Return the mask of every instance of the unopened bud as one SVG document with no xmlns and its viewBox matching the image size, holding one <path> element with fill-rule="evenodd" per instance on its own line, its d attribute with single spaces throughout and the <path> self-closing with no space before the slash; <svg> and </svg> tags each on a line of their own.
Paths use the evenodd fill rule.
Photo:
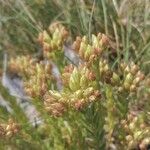
<svg viewBox="0 0 150 150">
<path fill-rule="evenodd" d="M 118 83 L 120 80 L 119 76 L 114 72 L 113 71 L 112 80 L 114 83 Z"/>
<path fill-rule="evenodd" d="M 92 43 L 95 47 L 98 43 L 98 42 L 97 38 L 93 33 L 92 36 Z"/>
<path fill-rule="evenodd" d="M 62 97 L 60 93 L 59 92 L 50 90 L 49 92 L 52 97 L 56 99 L 60 99 Z"/>
<path fill-rule="evenodd" d="M 78 69 L 75 67 L 71 75 L 71 79 L 72 77 L 74 81 L 75 82 L 79 83 L 80 81 L 80 75 Z"/>
<path fill-rule="evenodd" d="M 131 89 L 130 88 L 130 84 L 126 82 L 124 82 L 124 88 L 127 90 Z"/>
<path fill-rule="evenodd" d="M 87 44 L 87 40 L 88 41 L 86 36 L 83 36 L 82 41 L 83 42 Z"/>
<path fill-rule="evenodd" d="M 130 130 L 134 130 L 135 126 L 135 125 L 132 121 L 129 125 Z"/>
<path fill-rule="evenodd" d="M 130 88 L 131 93 L 132 92 L 136 91 L 136 86 L 135 85 L 131 85 Z"/>
<path fill-rule="evenodd" d="M 92 51 L 92 47 L 88 44 L 84 55 L 86 61 L 88 61 L 88 60 L 90 56 Z"/>
<path fill-rule="evenodd" d="M 75 93 L 75 98 L 80 98 L 82 95 L 82 90 L 77 90 Z"/>
<path fill-rule="evenodd" d="M 97 96 L 91 95 L 89 98 L 89 102 L 91 102 L 95 101 L 96 97 Z"/>
<path fill-rule="evenodd" d="M 80 79 L 80 87 L 87 87 L 88 83 L 88 81 L 86 77 L 84 76 L 83 75 Z"/>
<path fill-rule="evenodd" d="M 126 82 L 130 84 L 133 80 L 133 75 L 130 73 L 128 73 L 125 79 L 125 83 Z"/>
<path fill-rule="evenodd" d="M 43 38 L 44 42 L 49 42 L 50 41 L 50 37 L 48 33 L 46 33 L 48 32 L 44 30 L 43 33 Z"/>
<path fill-rule="evenodd" d="M 121 69 L 124 70 L 125 69 L 127 65 L 123 62 L 120 64 Z"/>
<path fill-rule="evenodd" d="M 142 135 L 142 131 L 136 131 L 134 135 L 135 139 L 141 138 L 139 137 Z"/>
<path fill-rule="evenodd" d="M 104 69 L 104 72 L 106 72 L 110 69 L 109 68 L 108 64 L 106 64 L 103 69 Z"/>
<path fill-rule="evenodd" d="M 13 135 L 12 131 L 8 131 L 6 134 L 7 137 L 11 137 Z"/>
<path fill-rule="evenodd" d="M 129 66 L 126 66 L 125 71 L 124 69 L 125 73 L 129 73 L 130 71 Z"/>
<path fill-rule="evenodd" d="M 83 94 L 84 96 L 88 96 L 92 94 L 94 89 L 92 88 L 94 87 L 90 87 L 86 89 Z"/>
<path fill-rule="evenodd" d="M 72 91 L 75 91 L 79 89 L 79 82 L 76 82 L 72 76 L 70 77 L 69 86 Z"/>
<path fill-rule="evenodd" d="M 140 82 L 140 78 L 138 77 L 137 77 L 133 80 L 133 84 L 136 85 Z"/>
<path fill-rule="evenodd" d="M 139 68 L 138 67 L 138 66 L 134 64 L 135 65 L 131 66 L 131 72 L 134 76 L 136 74 Z"/>
<path fill-rule="evenodd" d="M 129 136 L 126 136 L 126 140 L 129 142 L 133 140 L 133 137 L 131 135 L 127 135 Z"/>
</svg>

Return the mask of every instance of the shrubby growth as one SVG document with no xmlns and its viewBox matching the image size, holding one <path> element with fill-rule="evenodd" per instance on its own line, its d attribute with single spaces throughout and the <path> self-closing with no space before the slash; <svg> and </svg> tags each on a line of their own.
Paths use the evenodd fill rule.
<svg viewBox="0 0 150 150">
<path fill-rule="evenodd" d="M 38 127 L 36 133 L 36 142 L 30 133 L 22 127 L 19 128 L 20 132 L 24 132 L 19 140 L 25 141 L 27 136 L 31 136 L 35 147 L 43 141 L 43 147 L 41 144 L 41 148 L 64 149 L 130 149 L 137 149 L 146 150 L 150 143 L 150 120 L 149 113 L 150 79 L 141 71 L 139 66 L 132 60 L 127 61 L 122 57 L 118 62 L 114 63 L 115 59 L 114 50 L 112 53 L 111 39 L 104 34 L 100 33 L 96 35 L 92 34 L 90 38 L 85 36 L 81 37 L 77 36 L 76 40 L 72 43 L 72 49 L 79 58 L 79 64 L 74 64 L 66 58 L 64 45 L 70 36 L 68 30 L 63 25 L 57 22 L 49 26 L 48 31 L 45 30 L 39 34 L 38 40 L 42 47 L 42 57 L 36 58 L 29 56 L 24 56 L 11 59 L 9 63 L 9 69 L 19 74 L 23 80 L 26 93 L 31 97 L 33 102 L 39 111 L 41 116 L 43 119 L 43 123 Z M 13 125 L 7 125 L 6 129 L 2 126 L 1 136 L 10 134 L 15 136 L 17 126 Z M 56 64 L 61 74 L 60 79 L 63 88 L 59 90 L 57 82 L 58 78 L 52 71 L 55 66 L 52 64 Z M 11 131 L 7 131 L 9 127 Z"/>
</svg>

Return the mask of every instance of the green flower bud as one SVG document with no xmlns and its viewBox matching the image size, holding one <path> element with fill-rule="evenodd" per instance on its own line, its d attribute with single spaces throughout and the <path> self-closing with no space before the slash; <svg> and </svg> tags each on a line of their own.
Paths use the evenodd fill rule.
<svg viewBox="0 0 150 150">
<path fill-rule="evenodd" d="M 99 70 L 101 75 L 104 71 L 104 68 L 100 68 Z"/>
<path fill-rule="evenodd" d="M 125 73 L 129 73 L 130 71 L 129 66 L 126 66 L 126 68 L 124 70 Z"/>
<path fill-rule="evenodd" d="M 142 131 L 136 131 L 134 134 L 134 138 L 137 139 L 139 139 L 142 134 Z"/>
<path fill-rule="evenodd" d="M 60 39 L 58 39 L 55 43 L 55 45 L 57 45 L 58 50 L 62 50 L 61 49 L 62 40 Z"/>
<path fill-rule="evenodd" d="M 89 44 L 87 47 L 84 55 L 86 61 L 87 59 L 87 62 L 91 54 L 92 48 Z"/>
<path fill-rule="evenodd" d="M 126 82 L 124 82 L 124 88 L 127 90 L 131 89 L 130 88 L 130 84 Z"/>
<path fill-rule="evenodd" d="M 55 49 L 56 47 L 56 42 L 53 40 L 51 40 L 50 43 L 52 49 Z"/>
<path fill-rule="evenodd" d="M 77 97 L 78 99 L 82 98 L 82 95 L 83 91 L 81 90 L 77 90 L 74 94 L 76 99 Z"/>
<path fill-rule="evenodd" d="M 84 96 L 88 96 L 91 95 L 94 90 L 93 87 L 90 87 L 86 89 L 83 93 Z"/>
<path fill-rule="evenodd" d="M 80 87 L 82 88 L 86 88 L 88 85 L 88 81 L 86 77 L 84 76 L 83 75 L 80 79 Z"/>
<path fill-rule="evenodd" d="M 59 100 L 62 96 L 61 95 L 59 92 L 55 91 L 49 90 L 50 95 L 54 98 Z"/>
<path fill-rule="evenodd" d="M 110 69 L 109 68 L 108 64 L 106 64 L 103 69 L 104 69 L 104 72 L 106 72 Z"/>
<path fill-rule="evenodd" d="M 79 56 L 82 57 L 84 56 L 85 51 L 87 47 L 88 46 L 84 43 L 82 41 L 80 47 L 79 52 Z"/>
<path fill-rule="evenodd" d="M 74 78 L 72 76 L 70 77 L 69 86 L 72 91 L 75 91 L 79 89 L 79 82 L 75 82 Z"/>
<path fill-rule="evenodd" d="M 100 68 L 103 67 L 103 64 L 101 60 L 99 63 L 99 66 Z"/>
<path fill-rule="evenodd" d="M 40 66 L 40 64 L 36 64 L 37 74 L 40 74 L 38 75 L 43 74 L 43 72 Z"/>
<path fill-rule="evenodd" d="M 122 62 L 120 64 L 120 69 L 123 70 L 126 68 L 125 64 L 126 63 Z"/>
<path fill-rule="evenodd" d="M 137 65 L 133 64 L 135 65 L 131 66 L 131 71 L 130 72 L 134 75 L 137 73 L 138 69 L 139 69 Z"/>
<path fill-rule="evenodd" d="M 120 79 L 118 75 L 114 72 L 113 71 L 112 80 L 114 83 L 119 83 L 120 81 Z"/>
<path fill-rule="evenodd" d="M 86 44 L 88 43 L 87 37 L 85 36 L 83 36 L 82 41 L 83 42 Z"/>
<path fill-rule="evenodd" d="M 89 70 L 87 68 L 84 75 L 86 77 L 88 77 L 89 73 Z"/>
<path fill-rule="evenodd" d="M 96 36 L 92 34 L 92 45 L 97 48 L 99 47 L 99 43 L 97 37 Z"/>
<path fill-rule="evenodd" d="M 125 79 L 125 83 L 126 82 L 130 84 L 133 80 L 133 75 L 130 73 L 128 73 Z"/>
<path fill-rule="evenodd" d="M 85 66 L 84 66 L 81 71 L 81 75 L 85 75 L 87 71 L 87 67 Z"/>
<path fill-rule="evenodd" d="M 76 67 L 75 67 L 71 75 L 72 79 L 73 77 L 74 82 L 79 83 L 80 81 L 80 74 Z"/>
<path fill-rule="evenodd" d="M 86 49 L 87 47 L 87 45 L 85 43 L 81 42 L 80 48 L 82 51 Z"/>
<path fill-rule="evenodd" d="M 58 28 L 56 28 L 55 32 L 53 34 L 53 41 L 57 42 L 60 38 L 60 32 Z"/>
<path fill-rule="evenodd" d="M 43 33 L 43 38 L 44 42 L 49 42 L 51 39 L 48 33 L 46 33 L 48 32 L 44 30 Z"/>
</svg>

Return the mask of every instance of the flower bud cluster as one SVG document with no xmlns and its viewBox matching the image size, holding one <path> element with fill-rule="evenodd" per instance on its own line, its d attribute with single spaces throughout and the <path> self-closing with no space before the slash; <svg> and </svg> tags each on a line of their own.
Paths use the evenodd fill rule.
<svg viewBox="0 0 150 150">
<path fill-rule="evenodd" d="M 112 72 L 108 63 L 107 60 L 103 59 L 102 58 L 99 62 L 99 68 L 100 78 L 101 82 L 111 83 L 112 81 L 112 79 L 110 78 L 114 77 L 115 73 Z"/>
<path fill-rule="evenodd" d="M 15 120 L 9 119 L 8 121 L 8 125 L 7 123 L 5 130 L 6 134 L 6 136 L 10 137 L 18 133 L 19 131 L 19 125 L 18 124 L 13 121 Z"/>
<path fill-rule="evenodd" d="M 96 35 L 92 35 L 91 44 L 89 41 L 87 37 L 86 36 L 82 37 L 82 38 L 78 36 L 76 39 L 76 40 L 73 44 L 73 48 L 79 55 L 84 61 L 91 62 L 96 59 L 100 56 L 101 56 L 102 52 L 109 46 L 109 40 L 107 36 L 103 34 L 99 33 L 96 37 Z"/>
<path fill-rule="evenodd" d="M 133 107 L 136 107 L 137 110 L 141 110 L 141 108 L 148 112 L 149 111 L 149 107 L 148 107 L 150 103 L 150 77 L 149 79 L 148 75 L 142 83 L 141 87 L 138 92 L 137 99 L 137 104 Z"/>
<path fill-rule="evenodd" d="M 119 65 L 119 69 L 116 71 L 112 71 L 112 70 L 109 65 L 109 64 L 105 59 L 101 59 L 99 62 L 99 70 L 102 83 L 103 82 L 107 82 L 105 83 L 111 84 L 118 87 L 118 91 L 123 91 L 136 92 L 136 91 L 139 86 L 141 81 L 144 80 L 144 74 L 140 71 L 138 66 L 132 62 L 128 65 L 127 64 L 123 62 Z"/>
<path fill-rule="evenodd" d="M 44 102 L 45 110 L 51 115 L 55 117 L 63 116 L 61 115 L 66 111 L 66 107 L 65 102 L 61 101 L 59 101 L 59 98 L 61 98 L 61 95 L 59 93 L 51 94 L 51 92 L 49 93 L 47 92 L 44 97 Z M 54 97 L 52 96 L 55 95 Z"/>
<path fill-rule="evenodd" d="M 140 82 L 145 79 L 143 78 L 145 77 L 143 73 L 140 71 L 138 66 L 132 62 L 128 65 L 124 64 L 126 63 L 121 63 L 120 67 L 121 71 L 122 73 L 123 71 L 123 75 L 124 81 L 123 79 L 122 85 L 123 89 L 124 89 L 131 92 L 135 92 L 139 86 Z"/>
<path fill-rule="evenodd" d="M 24 77 L 25 76 L 30 76 L 28 75 L 32 74 L 32 70 L 34 70 L 33 65 L 34 67 L 35 62 L 36 61 L 29 56 L 22 56 L 15 58 L 11 58 L 9 62 L 9 70 L 11 73 L 15 73 L 16 75 L 16 73 Z"/>
<path fill-rule="evenodd" d="M 53 51 L 59 50 L 63 50 L 63 45 L 67 38 L 69 34 L 69 33 L 63 25 L 58 22 L 54 22 L 56 23 L 51 24 L 48 29 L 48 31 L 44 30 L 43 32 L 39 33 L 38 42 L 39 40 L 39 42 L 42 46 L 43 50 L 43 54 L 46 58 L 50 58 L 52 54 Z"/>
<path fill-rule="evenodd" d="M 15 71 L 13 72 L 19 73 L 24 80 L 24 84 L 25 90 L 28 95 L 32 97 L 41 97 L 48 91 L 48 87 L 49 87 L 51 83 L 54 79 L 52 75 L 52 66 L 50 63 L 42 61 L 38 62 L 38 61 L 31 58 L 27 56 L 20 56 L 15 59 L 11 59 L 9 63 L 9 66 L 10 70 Z"/>
<path fill-rule="evenodd" d="M 44 100 L 45 102 L 45 106 L 48 111 L 50 107 L 50 113 L 52 109 L 54 112 L 53 108 L 56 109 L 56 107 L 63 107 L 63 109 L 58 108 L 60 109 L 62 113 L 65 110 L 63 106 L 66 106 L 66 109 L 70 107 L 75 109 L 78 110 L 82 109 L 83 108 L 89 104 L 98 100 L 101 96 L 100 91 L 95 89 L 95 78 L 93 73 L 85 66 L 79 66 L 79 68 L 75 67 L 72 70 L 72 66 L 69 67 L 64 70 L 67 71 L 63 73 L 63 79 L 65 83 L 64 87 L 64 91 L 60 92 L 54 91 L 49 91 L 49 98 L 45 98 Z M 53 104 L 54 101 L 57 105 L 58 106 L 54 105 Z"/>
<path fill-rule="evenodd" d="M 125 132 L 126 136 L 125 139 L 125 143 L 122 143 L 126 145 L 127 145 L 128 149 L 140 148 L 140 150 L 146 150 L 148 145 L 150 144 L 150 126 L 145 120 L 145 118 L 143 114 L 139 114 L 138 116 L 134 114 L 129 113 L 131 114 L 128 115 L 126 120 L 122 120 L 121 123 L 122 127 Z"/>
<path fill-rule="evenodd" d="M 0 127 L 0 136 L 3 137 L 11 137 L 18 133 L 19 132 L 19 128 L 20 128 L 18 124 L 15 122 L 13 121 L 15 120 L 9 119 L 7 124 L 1 124 Z"/>
<path fill-rule="evenodd" d="M 35 67 L 34 65 L 34 70 L 32 70 L 32 75 L 30 75 L 30 78 L 24 82 L 25 88 L 26 93 L 32 97 L 41 97 L 47 92 L 51 85 L 51 83 L 54 79 L 51 72 L 52 67 L 51 64 L 44 62 L 38 62 L 40 63 L 36 63 Z"/>
<path fill-rule="evenodd" d="M 84 65 L 80 65 L 77 69 L 77 67 L 72 67 L 74 66 L 70 65 L 66 67 L 65 67 L 64 71 L 62 75 L 62 79 L 65 87 L 69 86 L 68 87 L 71 91 L 75 91 L 81 88 L 82 89 L 83 87 L 83 89 L 87 87 L 92 86 L 96 81 L 95 82 L 96 77 L 95 73 L 89 69 L 88 68 L 86 64 L 82 64 Z"/>
</svg>

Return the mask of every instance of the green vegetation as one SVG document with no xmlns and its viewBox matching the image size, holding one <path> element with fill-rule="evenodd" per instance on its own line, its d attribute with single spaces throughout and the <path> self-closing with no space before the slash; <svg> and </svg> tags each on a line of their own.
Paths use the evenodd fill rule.
<svg viewBox="0 0 150 150">
<path fill-rule="evenodd" d="M 5 107 L 0 106 L 0 149 L 23 149 L 63 150 L 110 150 L 130 150 L 134 149 L 147 150 L 150 145 L 150 66 L 150 4 L 149 0 L 67 0 L 4 0 L 0 0 L 0 64 L 2 67 L 3 61 L 3 54 L 6 53 L 9 57 L 7 69 L 6 73 L 12 78 L 16 78 L 16 74 L 20 77 L 24 84 L 24 90 L 27 95 L 31 97 L 30 101 L 39 113 L 40 124 L 33 126 L 24 112 L 16 101 L 17 97 L 12 96 L 2 83 L 0 85 L 0 95 L 8 102 L 13 111 L 9 112 Z M 0 71 L 1 78 L 4 78 L 4 71 L 1 66 Z M 72 59 L 70 52 L 77 58 Z"/>
</svg>

